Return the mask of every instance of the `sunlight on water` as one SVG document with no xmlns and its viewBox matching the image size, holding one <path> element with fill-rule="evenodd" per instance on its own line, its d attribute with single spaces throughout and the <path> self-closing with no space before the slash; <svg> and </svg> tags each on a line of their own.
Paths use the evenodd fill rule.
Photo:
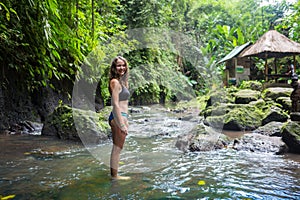
<svg viewBox="0 0 300 200">
<path fill-rule="evenodd" d="M 130 181 L 110 181 L 109 162 L 111 147 L 111 142 L 87 150 L 79 146 L 64 150 L 65 145 L 46 138 L 39 150 L 30 151 L 30 147 L 37 143 L 41 138 L 24 138 L 1 136 L 0 144 L 10 144 L 5 149 L 15 148 L 14 144 L 25 149 L 19 154 L 7 152 L 1 161 L 0 170 L 0 195 L 4 196 L 16 194 L 15 199 L 136 199 L 300 199 L 300 155 L 288 155 L 282 156 L 263 153 L 239 152 L 229 149 L 208 152 L 186 153 L 178 151 L 175 147 L 175 142 L 178 134 L 188 131 L 197 123 L 179 121 L 177 116 L 159 112 L 153 108 L 153 113 L 131 114 L 131 126 L 137 129 L 127 138 L 126 145 L 121 155 L 120 168 L 121 174 L 132 177 Z M 53 146 L 57 149 L 56 153 L 49 153 Z M 99 155 L 100 160 L 94 156 Z"/>
<path fill-rule="evenodd" d="M 120 163 L 120 173 L 142 173 L 154 171 L 158 169 L 163 168 L 169 165 L 172 161 L 177 159 L 179 152 L 174 149 L 173 139 L 170 143 L 166 142 L 167 140 L 166 138 L 163 143 L 162 139 L 158 139 L 161 141 L 154 140 L 150 138 L 142 138 L 128 137 L 126 144 L 122 152 Z M 112 147 L 112 143 L 106 143 L 108 144 L 103 144 L 89 150 L 99 161 L 109 167 L 110 159 L 110 154 Z M 153 148 L 150 147 L 153 146 Z"/>
</svg>

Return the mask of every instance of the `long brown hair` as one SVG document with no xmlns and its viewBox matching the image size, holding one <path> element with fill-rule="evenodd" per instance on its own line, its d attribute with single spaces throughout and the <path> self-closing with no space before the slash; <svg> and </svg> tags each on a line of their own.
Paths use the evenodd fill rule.
<svg viewBox="0 0 300 200">
<path fill-rule="evenodd" d="M 110 82 L 112 79 L 116 79 L 119 80 L 120 84 L 123 85 L 128 88 L 129 86 L 128 81 L 129 73 L 129 69 L 127 60 L 123 57 L 122 56 L 118 56 L 113 59 L 113 60 L 110 67 L 109 80 Z M 126 71 L 124 75 L 122 76 L 120 76 L 117 72 L 116 65 L 117 67 L 117 61 L 120 60 L 124 61 L 126 67 Z M 109 89 L 110 91 L 110 87 L 109 85 Z"/>
</svg>

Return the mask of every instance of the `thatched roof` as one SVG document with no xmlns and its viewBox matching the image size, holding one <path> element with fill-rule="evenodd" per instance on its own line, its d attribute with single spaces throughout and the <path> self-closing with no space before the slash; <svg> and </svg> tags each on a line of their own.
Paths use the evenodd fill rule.
<svg viewBox="0 0 300 200">
<path fill-rule="evenodd" d="M 262 58 L 281 57 L 290 56 L 298 54 L 300 54 L 300 44 L 291 40 L 282 34 L 274 30 L 271 30 L 267 32 L 261 37 L 255 43 L 244 50 L 239 56 L 240 57 L 246 57 L 253 56 Z"/>
</svg>

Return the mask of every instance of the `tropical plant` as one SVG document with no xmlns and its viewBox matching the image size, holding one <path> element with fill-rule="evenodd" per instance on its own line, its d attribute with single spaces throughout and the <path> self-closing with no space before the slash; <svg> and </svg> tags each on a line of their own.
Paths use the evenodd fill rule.
<svg viewBox="0 0 300 200">
<path fill-rule="evenodd" d="M 155 78 L 158 72 L 166 75 L 160 81 L 144 83 L 145 88 L 138 87 L 140 91 L 155 97 L 162 96 L 169 98 L 173 96 L 171 87 L 176 87 L 167 84 L 165 77 L 170 77 L 179 72 L 178 78 L 191 85 L 197 94 L 207 91 L 206 80 L 210 79 L 212 74 L 221 74 L 222 67 L 215 64 L 234 47 L 249 41 L 254 41 L 273 26 L 277 29 L 285 30 L 293 40 L 299 40 L 299 2 L 292 6 L 284 1 L 275 4 L 263 5 L 261 0 L 236 0 L 232 1 L 222 0 L 217 1 L 205 0 L 201 1 L 193 0 L 153 0 L 149 1 L 143 0 L 105 0 L 101 1 L 91 0 L 2 0 L 0 4 L 0 50 L 1 72 L 6 75 L 9 70 L 15 71 L 25 87 L 32 91 L 49 86 L 58 90 L 63 89 L 62 81 L 72 81 L 82 79 L 91 84 L 99 83 L 100 93 L 104 99 L 108 99 L 107 80 L 108 67 L 112 58 L 119 54 L 127 56 L 133 71 L 135 67 L 146 64 L 149 68 L 150 77 Z M 126 31 L 139 28 L 148 28 L 151 27 L 175 31 L 189 35 L 195 42 L 192 48 L 196 51 L 181 52 L 167 51 L 163 49 L 140 48 L 139 43 L 129 39 Z M 174 48 L 178 42 L 175 38 L 165 40 L 167 47 Z M 157 39 L 152 35 L 150 39 L 148 34 L 140 35 L 144 41 L 152 42 Z M 192 54 L 196 61 L 192 62 L 182 55 Z M 3 88 L 9 81 L 8 77 L 1 76 L 4 81 Z M 157 66 L 164 66 L 165 71 L 160 71 Z"/>
</svg>

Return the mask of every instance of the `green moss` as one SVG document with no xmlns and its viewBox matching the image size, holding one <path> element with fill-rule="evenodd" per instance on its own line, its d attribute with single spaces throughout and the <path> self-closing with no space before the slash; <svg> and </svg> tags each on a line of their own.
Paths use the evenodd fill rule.
<svg viewBox="0 0 300 200">
<path fill-rule="evenodd" d="M 260 100 L 250 102 L 249 104 L 255 106 L 257 108 L 261 109 L 265 107 L 266 106 L 266 102 L 262 99 L 258 99 Z"/>
<path fill-rule="evenodd" d="M 99 131 L 103 132 L 108 133 L 109 125 L 107 122 L 108 110 L 109 109 L 105 109 L 101 110 L 98 114 L 93 111 L 80 110 L 76 109 L 73 108 L 73 112 L 72 113 L 76 123 L 76 127 L 82 129 L 87 129 L 91 130 L 95 129 L 95 124 L 98 129 L 99 127 Z"/>
<path fill-rule="evenodd" d="M 242 81 L 242 82 L 239 87 L 241 89 L 249 89 L 258 91 L 262 91 L 263 87 L 262 83 L 258 81 L 250 80 L 252 81 Z"/>
<path fill-rule="evenodd" d="M 76 132 L 75 128 L 94 129 L 95 129 L 95 123 L 99 129 L 103 132 L 108 133 L 109 126 L 107 122 L 108 110 L 110 108 L 103 109 L 100 113 L 96 113 L 92 111 L 81 110 L 69 107 L 70 106 L 65 105 L 61 105 L 57 107 L 53 113 L 49 118 L 51 125 L 55 126 L 58 130 L 63 132 L 67 131 Z"/>
<path fill-rule="evenodd" d="M 177 110 L 185 110 L 189 108 L 197 108 L 201 110 L 205 108 L 206 103 L 207 99 L 206 100 L 207 96 L 204 95 L 199 97 L 189 100 L 191 101 L 181 101 L 174 106 L 174 104 L 166 104 L 167 107 L 171 107 Z"/>
<path fill-rule="evenodd" d="M 210 116 L 206 118 L 206 120 L 210 126 L 215 128 L 222 129 L 225 122 L 224 120 L 224 116 L 220 116 L 222 115 L 218 116 Z"/>
<path fill-rule="evenodd" d="M 290 97 L 291 93 L 294 90 L 291 88 L 279 88 L 273 87 L 275 88 L 269 88 L 265 89 L 262 93 L 262 98 L 266 99 L 269 98 L 273 100 L 274 101 L 276 101 L 277 98 L 282 97 Z"/>
<path fill-rule="evenodd" d="M 281 131 L 281 133 L 284 129 L 291 134 L 296 138 L 296 140 L 300 141 L 300 123 L 298 122 L 288 121 L 290 122 L 285 123 L 282 128 Z"/>
<path fill-rule="evenodd" d="M 261 110 L 253 106 L 246 105 L 246 106 L 237 107 L 234 109 L 230 110 L 224 117 L 224 122 L 227 123 L 234 120 L 238 122 L 240 124 L 245 127 L 248 126 L 253 127 L 257 127 L 261 125 L 261 123 L 263 116 L 263 112 L 261 112 Z"/>
<path fill-rule="evenodd" d="M 74 127 L 74 123 L 72 114 L 72 110 L 69 106 L 65 105 L 60 105 L 62 106 L 58 106 L 53 113 L 50 118 L 51 120 L 51 124 L 57 126 L 61 127 L 63 129 L 70 129 L 73 125 Z"/>
<path fill-rule="evenodd" d="M 217 107 L 211 108 L 210 113 L 211 114 L 206 117 L 207 122 L 211 125 L 218 128 L 222 128 L 223 124 L 228 124 L 232 122 L 239 124 L 244 127 L 248 128 L 249 127 L 250 129 L 261 126 L 261 124 L 264 114 L 261 110 L 252 105 L 244 104 L 224 104 L 224 105 Z M 209 114 L 208 112 L 205 114 Z"/>
<path fill-rule="evenodd" d="M 245 97 L 249 97 L 249 98 L 251 97 L 257 99 L 260 97 L 261 93 L 258 91 L 253 90 L 249 89 L 242 89 L 244 90 L 239 90 L 239 91 L 235 93 L 235 96 Z"/>
</svg>

